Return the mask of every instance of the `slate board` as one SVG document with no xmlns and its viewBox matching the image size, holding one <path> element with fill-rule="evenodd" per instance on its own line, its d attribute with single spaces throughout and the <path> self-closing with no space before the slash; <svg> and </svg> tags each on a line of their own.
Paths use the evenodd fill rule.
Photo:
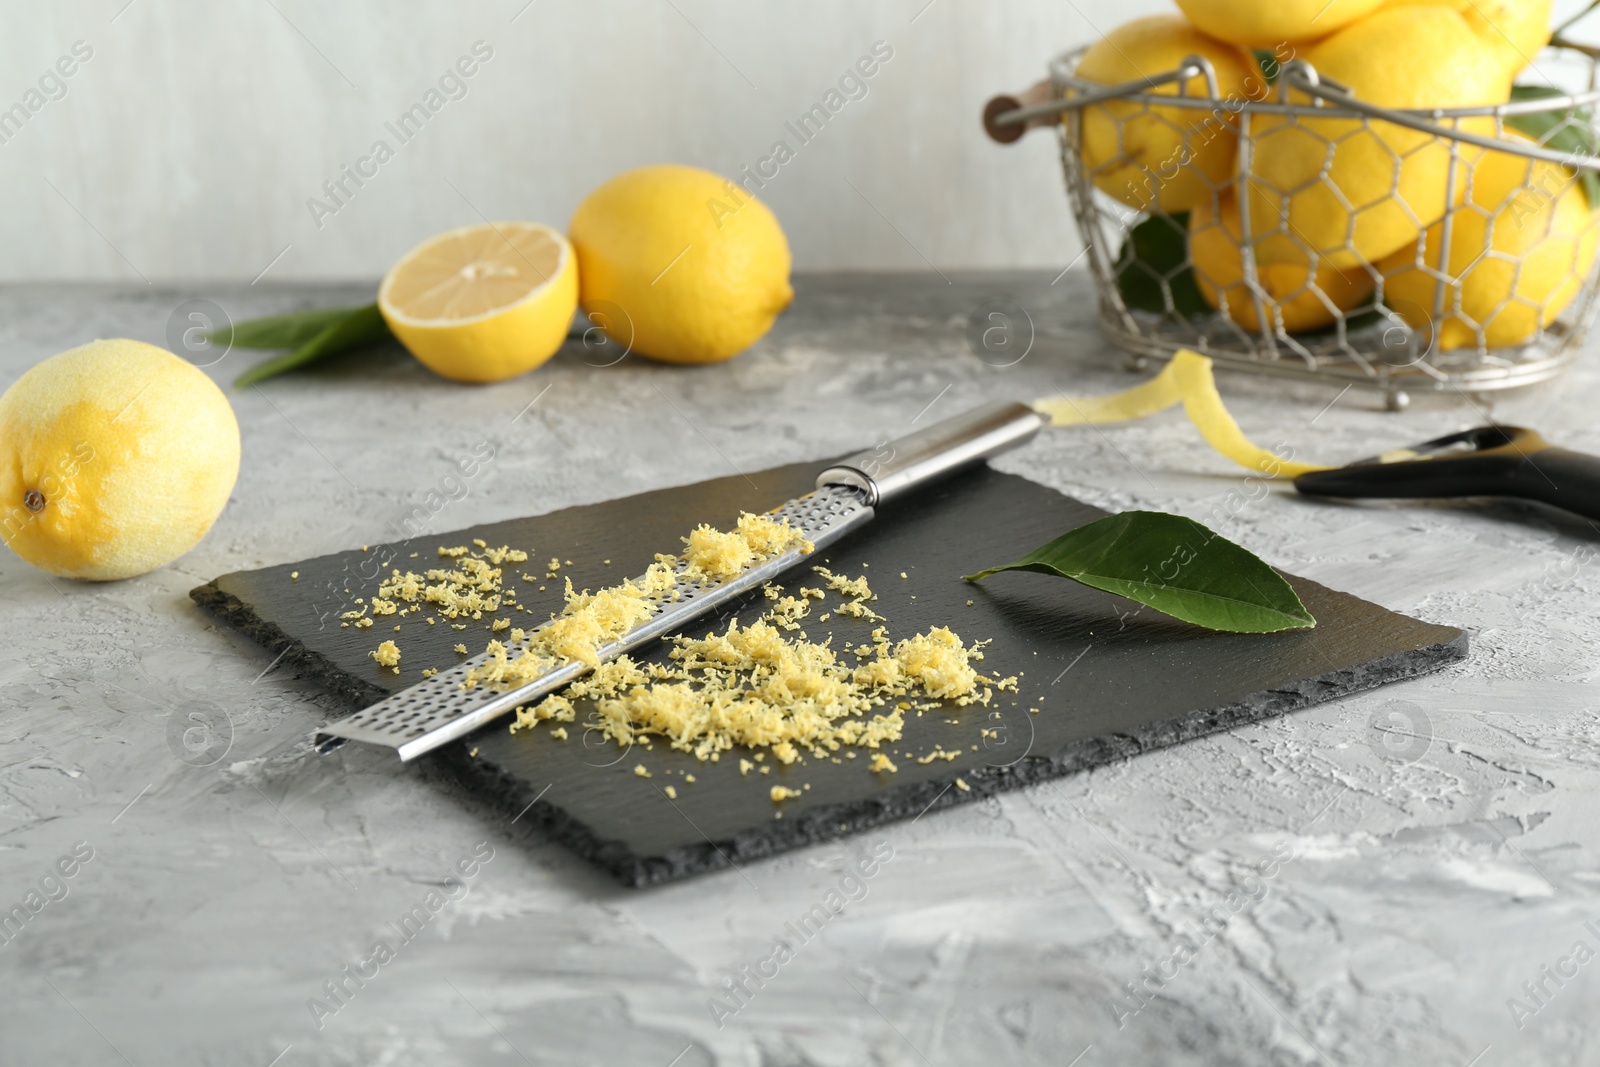
<svg viewBox="0 0 1600 1067">
<path fill-rule="evenodd" d="M 884 509 L 876 521 L 819 556 L 837 574 L 867 574 L 895 638 L 947 624 L 967 640 L 993 639 L 982 667 L 991 676 L 1021 675 L 1020 690 L 993 703 L 909 718 L 903 740 L 889 748 L 899 773 L 881 776 L 868 772 L 866 754 L 837 763 L 815 759 L 741 777 L 737 750 L 705 765 L 662 744 L 625 750 L 573 724 L 564 743 L 540 728 L 511 735 L 504 720 L 425 758 L 451 763 L 457 779 L 511 816 L 520 813 L 629 885 L 650 884 L 745 861 L 1102 764 L 1429 671 L 1467 656 L 1465 632 L 1411 619 L 1302 578 L 1288 578 L 1320 623 L 1313 630 L 1273 635 L 1230 635 L 1203 631 L 1107 593 L 1039 575 L 1005 572 L 976 587 L 959 578 L 979 566 L 1007 561 L 1104 512 L 1027 480 L 983 467 Z M 573 561 L 561 574 L 590 589 L 637 574 L 697 523 L 731 524 L 740 510 L 759 511 L 809 490 L 819 463 L 798 464 L 382 546 L 224 576 L 191 592 L 197 602 L 306 671 L 356 709 L 418 679 L 420 668 L 456 663 L 456 642 L 480 652 L 488 638 L 487 619 L 463 631 L 409 617 L 396 635 L 392 617 L 368 629 L 340 628 L 337 616 L 354 596 L 370 597 L 389 566 L 420 570 L 438 564 L 437 547 L 481 540 L 530 552 L 528 564 L 505 566 L 527 609 L 515 622 L 530 627 L 561 605 L 560 581 L 516 582 L 519 570 L 542 576 L 549 557 Z M 837 602 L 833 594 L 804 624 L 811 638 L 860 645 L 874 624 L 836 616 L 820 625 L 815 618 Z M 367 654 L 388 637 L 404 652 L 400 676 L 381 670 Z M 735 615 L 752 620 L 766 603 L 758 595 L 694 629 L 697 635 Z M 775 784 L 806 789 L 801 797 L 775 806 L 768 793 Z M 936 747 L 962 752 L 958 760 L 915 761 Z M 821 584 L 807 568 L 793 573 L 787 588 Z"/>
</svg>

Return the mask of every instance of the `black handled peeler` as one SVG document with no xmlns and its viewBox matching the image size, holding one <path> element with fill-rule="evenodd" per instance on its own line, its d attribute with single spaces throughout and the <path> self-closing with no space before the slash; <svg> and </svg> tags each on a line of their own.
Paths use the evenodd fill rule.
<svg viewBox="0 0 1600 1067">
<path fill-rule="evenodd" d="M 1308 495 L 1344 498 L 1448 498 L 1482 496 L 1513 497 L 1545 503 L 1593 520 L 1600 520 L 1600 458 L 1550 445 L 1535 431 L 1520 427 L 1488 426 L 1461 432 L 1337 468 L 1303 474 L 1293 481 L 1297 490 Z"/>
</svg>

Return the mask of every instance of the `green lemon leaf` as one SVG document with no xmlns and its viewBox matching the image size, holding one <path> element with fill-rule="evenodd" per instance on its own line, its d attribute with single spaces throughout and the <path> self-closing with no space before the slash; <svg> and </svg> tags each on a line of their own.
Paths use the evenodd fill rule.
<svg viewBox="0 0 1600 1067">
<path fill-rule="evenodd" d="M 376 304 L 354 309 L 341 309 L 339 317 L 333 319 L 298 347 L 284 355 L 257 365 L 239 376 L 234 383 L 234 388 L 241 388 L 343 352 L 376 344 L 393 337 Z"/>
<path fill-rule="evenodd" d="M 1282 68 L 1274 52 L 1266 49 L 1253 49 L 1252 55 L 1256 62 L 1258 67 L 1268 84 L 1276 84 Z"/>
<path fill-rule="evenodd" d="M 1199 290 L 1188 261 L 1188 213 L 1154 214 L 1133 227 L 1118 254 L 1116 262 L 1118 292 L 1129 309 L 1191 318 L 1208 314 L 1212 311 Z"/>
<path fill-rule="evenodd" d="M 1587 107 L 1575 107 L 1508 116 L 1504 123 L 1532 138 L 1546 148 L 1575 157 L 1594 158 L 1600 151 L 1595 134 L 1592 111 Z M 1568 168 L 1574 170 L 1582 183 L 1591 209 L 1600 205 L 1600 174 L 1589 168 Z M 1517 85 L 1512 87 L 1511 100 L 1515 101 L 1565 96 L 1563 91 L 1544 86 Z"/>
<path fill-rule="evenodd" d="M 206 336 L 213 342 L 240 348 L 277 349 L 300 347 L 329 326 L 359 309 L 343 307 L 310 310 L 250 320 L 212 331 Z"/>
<path fill-rule="evenodd" d="M 1258 557 L 1198 523 L 1180 516 L 1146 511 L 1130 511 L 1100 519 L 1066 533 L 1014 563 L 982 570 L 965 578 L 975 582 L 1002 571 L 1019 570 L 1059 576 L 1132 599 L 1165 614 L 1208 629 L 1241 633 L 1268 633 L 1316 626 L 1314 618 L 1285 579 Z"/>
</svg>

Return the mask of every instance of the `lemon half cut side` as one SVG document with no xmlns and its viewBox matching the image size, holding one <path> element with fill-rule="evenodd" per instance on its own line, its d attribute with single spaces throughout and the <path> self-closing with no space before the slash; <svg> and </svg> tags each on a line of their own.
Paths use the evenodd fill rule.
<svg viewBox="0 0 1600 1067">
<path fill-rule="evenodd" d="M 578 285 L 576 257 L 568 240 L 552 227 L 532 222 L 493 222 L 462 227 L 433 237 L 412 249 L 391 268 L 379 288 L 378 307 L 391 331 L 420 362 L 444 377 L 463 382 L 496 382 L 518 376 L 546 362 L 565 341 L 577 305 Z"/>
</svg>

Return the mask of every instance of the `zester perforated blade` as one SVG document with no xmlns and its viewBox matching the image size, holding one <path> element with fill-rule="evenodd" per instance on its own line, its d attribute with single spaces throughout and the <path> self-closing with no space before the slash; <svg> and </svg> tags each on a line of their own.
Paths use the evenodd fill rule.
<svg viewBox="0 0 1600 1067">
<path fill-rule="evenodd" d="M 591 667 L 571 661 L 518 688 L 501 691 L 486 687 L 464 688 L 468 672 L 489 662 L 485 652 L 319 730 L 314 740 L 319 750 L 326 751 L 352 740 L 393 748 L 406 761 L 463 736 L 520 705 L 531 703 L 583 676 Z M 680 629 L 692 620 L 766 583 L 791 567 L 814 557 L 794 548 L 722 583 L 708 583 L 687 577 L 681 562 L 674 591 L 652 598 L 657 609 L 650 618 L 598 652 L 599 660 L 606 661 Z M 819 550 L 875 516 L 863 489 L 829 485 L 771 511 L 774 521 L 785 520 Z"/>
</svg>

